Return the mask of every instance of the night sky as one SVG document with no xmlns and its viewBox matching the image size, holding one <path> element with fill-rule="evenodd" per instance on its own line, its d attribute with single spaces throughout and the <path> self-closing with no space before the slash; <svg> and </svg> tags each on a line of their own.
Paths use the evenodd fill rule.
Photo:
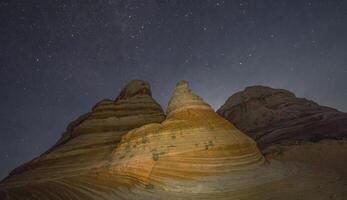
<svg viewBox="0 0 347 200">
<path fill-rule="evenodd" d="M 104 98 L 114 99 L 125 84 L 132 79 L 143 79 L 150 82 L 154 98 L 165 108 L 176 82 L 181 79 L 189 80 L 194 91 L 202 97 L 217 110 L 230 95 L 248 86 L 258 84 L 291 90 L 299 96 L 311 99 L 321 104 L 347 112 L 347 0 L 252 0 L 209 1 L 197 0 L 131 0 L 127 1 L 111 0 L 40 0 L 34 1 L 0 0 L 0 6 L 0 133 L 0 178 L 2 178 L 13 168 L 45 151 L 55 143 L 69 122 L 84 113 L 88 112 L 95 103 Z"/>
</svg>

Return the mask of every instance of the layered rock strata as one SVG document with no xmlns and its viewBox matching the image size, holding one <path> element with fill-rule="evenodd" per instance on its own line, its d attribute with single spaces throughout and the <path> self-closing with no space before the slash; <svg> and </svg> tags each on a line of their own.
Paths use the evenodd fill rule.
<svg viewBox="0 0 347 200">
<path fill-rule="evenodd" d="M 227 191 L 231 189 L 230 184 L 234 184 L 234 189 L 240 187 L 245 186 L 244 184 L 236 185 L 237 181 L 232 182 L 228 178 L 242 171 L 246 171 L 257 168 L 263 165 L 264 159 L 253 140 L 241 132 L 226 120 L 216 114 L 212 108 L 199 97 L 190 91 L 187 82 L 181 81 L 177 85 L 173 96 L 168 104 L 167 113 L 167 119 L 161 123 L 154 123 L 146 125 L 131 131 L 123 137 L 121 142 L 113 155 L 113 160 L 118 163 L 114 169 L 117 174 L 134 179 L 149 187 L 154 187 L 166 191 L 194 194 L 201 193 L 214 193 L 218 191 Z M 249 181 L 248 186 L 254 185 L 256 181 Z"/>
<path fill-rule="evenodd" d="M 212 108 L 199 97 L 190 91 L 187 81 L 179 82 L 167 108 L 167 117 L 165 121 L 163 112 L 150 96 L 148 85 L 144 82 L 135 81 L 124 89 L 115 102 L 108 100 L 103 101 L 96 105 L 92 112 L 72 123 L 62 139 L 49 151 L 24 167 L 17 170 L 5 180 L 0 183 L 0 199 L 78 200 L 113 199 L 146 199 L 150 200 L 185 199 L 265 200 L 270 199 L 288 200 L 295 199 L 344 199 L 347 194 L 345 179 L 335 170 L 317 165 L 314 163 L 324 163 L 324 157 L 329 156 L 328 161 L 334 163 L 326 166 L 334 166 L 346 161 L 336 161 L 346 152 L 346 145 L 326 154 L 331 146 L 323 150 L 324 154 L 319 153 L 321 146 L 309 150 L 308 157 L 317 157 L 306 163 L 307 158 L 296 156 L 305 154 L 307 147 L 300 148 L 296 151 L 270 151 L 266 157 L 270 160 L 265 161 L 254 140 L 242 133 L 226 120 L 215 113 Z M 129 131 L 125 129 L 127 122 L 132 129 L 138 123 L 138 127 Z M 148 124 L 148 119 L 154 120 Z M 134 105 L 138 109 L 131 109 Z M 279 158 L 283 163 L 277 161 Z M 337 170 L 346 169 L 342 167 Z"/>
<path fill-rule="evenodd" d="M 260 147 L 263 149 L 272 144 L 302 141 L 317 141 L 323 139 L 339 139 L 347 137 L 347 114 L 325 106 L 321 106 L 314 102 L 303 98 L 299 98 L 289 91 L 281 89 L 274 89 L 269 87 L 259 86 L 252 86 L 231 96 L 220 109 L 218 109 L 217 113 L 234 124 L 239 129 L 257 141 Z"/>
<path fill-rule="evenodd" d="M 272 180 L 271 176 L 258 174 L 264 167 L 264 159 L 253 140 L 239 131 L 226 120 L 218 116 L 209 105 L 189 90 L 187 82 L 178 82 L 174 95 L 171 99 L 167 110 L 168 118 L 160 124 L 164 116 L 157 104 L 146 107 L 150 114 L 140 114 L 137 109 L 131 109 L 125 105 L 140 106 L 145 106 L 150 96 L 147 89 L 141 90 L 134 96 L 127 89 L 122 92 L 115 102 L 108 100 L 98 103 L 91 112 L 71 125 L 63 137 L 50 151 L 16 171 L 0 184 L 0 196 L 4 199 L 161 199 L 211 198 L 217 194 L 224 199 L 227 193 L 234 190 L 240 190 Z M 132 130 L 123 136 L 126 123 L 133 125 L 145 121 L 140 121 L 151 119 L 156 123 L 151 123 Z M 115 109 L 119 102 L 123 102 L 121 108 L 127 107 L 127 109 Z M 113 116 L 117 114 L 118 121 L 113 121 Z M 124 120 L 119 116 L 127 117 L 130 121 Z M 126 111 L 137 113 L 130 116 Z M 158 108 L 157 112 L 153 112 L 153 107 Z M 120 144 L 119 141 L 120 135 L 123 135 Z"/>
<path fill-rule="evenodd" d="M 160 106 L 151 96 L 150 86 L 147 82 L 139 80 L 134 80 L 129 83 L 121 92 L 115 101 L 107 99 L 101 101 L 94 106 L 92 111 L 82 116 L 68 126 L 67 130 L 58 142 L 52 148 L 42 155 L 12 171 L 10 175 L 0 184 L 0 187 L 5 187 L 10 195 L 15 199 L 16 195 L 22 193 L 22 186 L 34 185 L 38 183 L 48 182 L 63 178 L 65 179 L 90 173 L 93 171 L 98 171 L 110 165 L 112 158 L 112 152 L 117 146 L 122 136 L 130 130 L 149 123 L 164 121 L 165 117 L 164 112 Z M 34 191 L 43 193 L 38 186 Z M 25 198 L 19 195 L 19 199 Z M 12 191 L 21 191 L 17 193 Z"/>
</svg>

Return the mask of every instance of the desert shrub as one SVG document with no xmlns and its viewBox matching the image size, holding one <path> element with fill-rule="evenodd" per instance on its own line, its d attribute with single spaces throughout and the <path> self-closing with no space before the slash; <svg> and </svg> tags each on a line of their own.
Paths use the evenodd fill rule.
<svg viewBox="0 0 347 200">
<path fill-rule="evenodd" d="M 159 160 L 160 155 L 162 155 L 166 153 L 162 151 L 162 152 L 157 153 L 159 152 L 153 152 L 152 155 L 152 159 L 155 161 Z"/>
<path fill-rule="evenodd" d="M 148 141 L 149 140 L 145 137 L 142 137 L 141 143 L 142 142 L 143 143 L 147 143 Z"/>
<path fill-rule="evenodd" d="M 208 145 L 210 146 L 214 146 L 214 145 L 213 141 L 209 141 Z"/>
<path fill-rule="evenodd" d="M 155 161 L 159 160 L 159 153 L 152 153 L 152 159 Z"/>
<path fill-rule="evenodd" d="M 150 184 L 146 184 L 145 186 L 145 189 L 154 189 L 154 185 L 149 183 Z"/>
</svg>

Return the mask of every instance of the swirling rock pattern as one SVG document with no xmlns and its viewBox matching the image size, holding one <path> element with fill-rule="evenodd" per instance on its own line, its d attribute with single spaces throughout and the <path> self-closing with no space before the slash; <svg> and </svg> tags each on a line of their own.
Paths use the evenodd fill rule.
<svg viewBox="0 0 347 200">
<path fill-rule="evenodd" d="M 280 89 L 273 89 L 269 87 L 259 86 L 252 86 L 231 96 L 220 109 L 218 109 L 217 113 L 234 124 L 239 129 L 257 141 L 262 150 L 272 144 L 281 143 L 285 143 L 297 141 L 317 141 L 323 139 L 339 139 L 347 137 L 347 114 L 328 107 L 321 106 L 314 102 L 303 98 L 298 98 L 292 93 L 286 90 Z"/>
<path fill-rule="evenodd" d="M 150 123 L 163 121 L 165 118 L 164 112 L 160 106 L 151 96 L 150 86 L 147 82 L 139 80 L 133 80 L 123 89 L 115 101 L 106 99 L 101 101 L 94 106 L 92 111 L 82 116 L 68 126 L 67 130 L 58 142 L 52 148 L 42 155 L 12 171 L 10 175 L 0 185 L 10 189 L 9 193 L 15 196 L 23 191 L 19 188 L 25 185 L 39 184 L 46 181 L 48 186 L 50 181 L 62 178 L 66 179 L 70 177 L 83 175 L 92 171 L 97 171 L 106 166 L 110 165 L 111 153 L 116 147 L 120 140 L 122 135 L 135 128 Z M 19 195 L 19 199 L 23 199 L 23 196 Z M 13 192 L 17 190 L 21 192 Z M 40 188 L 36 185 L 35 187 Z"/>
<path fill-rule="evenodd" d="M 92 111 L 70 124 L 67 131 L 56 145 L 40 157 L 17 169 L 6 179 L 0 183 L 0 199 L 78 200 L 111 199 L 144 199 L 148 200 L 187 199 L 265 200 L 272 199 L 286 200 L 299 199 L 337 199 L 344 200 L 347 194 L 345 178 L 341 178 L 336 170 L 311 165 L 317 161 L 327 163 L 320 158 L 316 158 L 305 164 L 305 158 L 296 159 L 297 155 L 305 155 L 306 146 L 294 151 L 273 151 L 266 161 L 254 140 L 242 133 L 226 120 L 214 112 L 212 108 L 199 97 L 190 91 L 187 81 L 179 82 L 168 105 L 166 120 L 159 105 L 151 98 L 148 83 L 136 80 L 126 87 L 115 101 L 103 100 L 96 105 Z M 329 156 L 328 161 L 332 163 L 344 163 L 346 162 L 332 162 L 345 154 L 347 145 L 343 145 L 336 151 L 326 154 L 319 154 L 321 146 L 312 148 L 309 152 L 310 157 L 314 155 Z M 342 166 L 339 170 L 346 169 Z"/>
<path fill-rule="evenodd" d="M 223 187 L 223 179 L 240 171 L 245 171 L 259 167 L 264 163 L 264 159 L 257 147 L 256 143 L 249 137 L 242 133 L 226 120 L 217 115 L 210 106 L 199 97 L 191 92 L 186 81 L 182 81 L 177 84 L 174 94 L 169 103 L 167 110 L 167 119 L 161 123 L 155 123 L 146 125 L 131 131 L 123 137 L 121 142 L 113 155 L 113 160 L 118 163 L 114 169 L 118 175 L 130 177 L 137 180 L 143 184 L 161 188 L 166 191 L 172 191 L 186 193 L 206 193 L 226 190 L 227 184 Z M 252 181 L 249 181 L 248 186 L 252 185 Z"/>
<path fill-rule="evenodd" d="M 93 111 L 82 119 L 70 126 L 71 131 L 64 135 L 66 139 L 61 140 L 56 146 L 37 160 L 29 163 L 25 170 L 19 170 L 2 183 L 6 192 L 2 193 L 13 199 L 112 199 L 186 199 L 188 196 L 192 198 L 210 198 L 216 195 L 225 198 L 228 192 L 237 191 L 267 182 L 272 177 L 256 175 L 264 165 L 264 159 L 253 140 L 239 131 L 230 123 L 216 114 L 211 107 L 200 98 L 191 92 L 187 82 L 178 82 L 174 95 L 169 102 L 167 113 L 168 117 L 163 123 L 152 123 L 132 130 L 123 136 L 121 141 L 118 145 L 114 145 L 119 140 L 118 133 L 109 147 L 104 144 L 114 137 L 103 136 L 99 133 L 103 131 L 109 132 L 116 131 L 107 120 L 99 121 L 103 117 L 113 115 L 115 103 L 108 100 L 100 102 L 94 107 Z M 132 98 L 133 92 L 122 92 L 116 102 L 124 99 Z M 101 135 L 102 140 L 96 137 L 88 138 L 94 135 Z M 139 94 L 145 94 L 147 90 L 142 90 Z"/>
</svg>

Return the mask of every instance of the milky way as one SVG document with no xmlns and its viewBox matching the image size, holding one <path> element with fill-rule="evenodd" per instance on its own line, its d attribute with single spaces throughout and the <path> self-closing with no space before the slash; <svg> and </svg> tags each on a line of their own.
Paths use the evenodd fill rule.
<svg viewBox="0 0 347 200">
<path fill-rule="evenodd" d="M 1 94 L 0 127 L 0 178 L 5 176 L 11 169 L 43 152 L 55 143 L 69 122 L 89 110 L 98 101 L 104 98 L 115 98 L 123 86 L 131 79 L 144 79 L 151 83 L 153 95 L 165 108 L 177 80 L 184 79 L 189 80 L 193 89 L 215 108 L 219 107 L 230 95 L 248 86 L 257 84 L 288 89 L 300 96 L 347 112 L 347 1 L 339 0 L 324 0 L 306 1 L 302 0 L 204 1 L 144 0 L 114 1 L 110 0 L 32 1 L 3 0 L 0 4 L 0 90 Z"/>
</svg>

